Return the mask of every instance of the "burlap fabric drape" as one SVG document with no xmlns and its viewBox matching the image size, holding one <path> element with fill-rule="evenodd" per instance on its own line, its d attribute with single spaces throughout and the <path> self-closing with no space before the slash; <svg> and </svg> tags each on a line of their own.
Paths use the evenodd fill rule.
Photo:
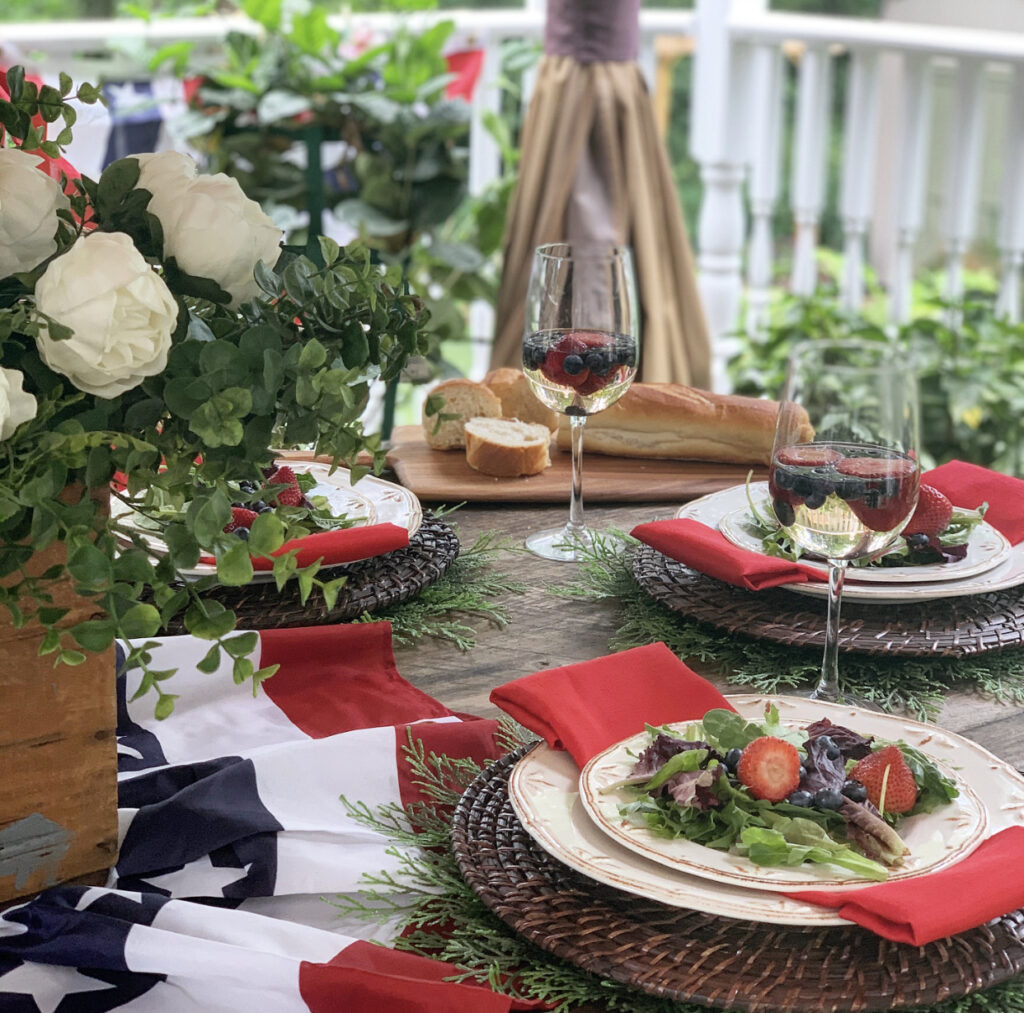
<svg viewBox="0 0 1024 1013">
<path fill-rule="evenodd" d="M 533 250 L 543 243 L 594 239 L 631 244 L 634 250 L 643 321 L 641 379 L 650 382 L 676 381 L 703 387 L 710 385 L 710 346 L 696 285 L 693 258 L 663 143 L 657 133 L 650 97 L 635 61 L 580 62 L 570 55 L 544 55 L 522 134 L 523 159 L 506 232 L 503 276 L 498 301 L 492 366 L 520 365 L 524 304 Z"/>
</svg>

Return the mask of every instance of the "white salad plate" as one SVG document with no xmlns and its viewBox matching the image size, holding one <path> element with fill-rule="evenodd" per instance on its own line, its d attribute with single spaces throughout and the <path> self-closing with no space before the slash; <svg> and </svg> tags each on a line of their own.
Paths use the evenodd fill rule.
<svg viewBox="0 0 1024 1013">
<path fill-rule="evenodd" d="M 291 467 L 296 473 L 311 474 L 318 482 L 308 491 L 307 496 L 324 496 L 334 517 L 355 523 L 348 526 L 359 527 L 382 523 L 391 523 L 407 529 L 411 537 L 422 524 L 422 507 L 414 493 L 404 487 L 371 475 L 365 475 L 353 484 L 349 470 L 340 467 L 331 473 L 329 464 L 285 458 L 278 463 Z M 166 543 L 125 504 L 114 498 L 111 507 L 112 514 L 122 526 L 130 528 L 144 539 L 150 551 L 158 557 L 166 552 Z M 184 577 L 196 579 L 207 576 L 216 576 L 216 564 L 201 562 L 194 567 L 181 572 Z M 252 580 L 258 582 L 273 580 L 272 571 L 255 571 Z"/>
<path fill-rule="evenodd" d="M 901 866 L 890 869 L 888 882 L 918 877 L 952 866 L 971 853 L 989 833 L 992 809 L 1006 805 L 1006 784 L 993 791 L 992 756 L 966 739 L 905 718 L 792 697 L 769 699 L 752 696 L 729 698 L 739 714 L 753 721 L 762 719 L 767 701 L 776 703 L 782 723 L 795 731 L 825 717 L 867 737 L 903 742 L 920 750 L 957 784 L 960 795 L 946 806 L 901 820 L 896 829 L 910 851 Z M 612 746 L 592 758 L 580 774 L 579 789 L 582 806 L 598 827 L 613 840 L 644 858 L 697 877 L 735 886 L 765 891 L 820 890 L 830 891 L 863 887 L 872 883 L 835 865 L 806 863 L 796 866 L 763 867 L 736 852 L 712 849 L 683 838 L 667 839 L 624 819 L 618 808 L 639 798 L 635 789 L 610 787 L 630 775 L 638 756 L 651 740 L 646 730 Z M 1017 781 L 1016 792 L 1024 817 L 1024 787 Z M 682 732 L 686 722 L 671 727 Z"/>
<path fill-rule="evenodd" d="M 566 752 L 553 750 L 541 743 L 516 764 L 509 781 L 510 801 L 522 825 L 541 848 L 561 862 L 597 882 L 670 906 L 769 924 L 818 926 L 848 924 L 832 910 L 795 900 L 782 894 L 698 877 L 643 857 L 610 837 L 588 816 L 580 800 L 578 767 Z M 942 744 L 933 746 L 947 756 L 954 753 L 962 777 L 978 778 L 977 792 L 988 819 L 990 833 L 1024 822 L 1024 778 L 1007 764 L 974 743 L 930 726 L 890 717 L 897 725 L 895 733 L 906 741 L 938 736 Z M 752 695 L 735 695 L 728 698 L 736 709 L 760 716 L 767 703 L 809 705 L 808 701 Z M 836 723 L 860 723 L 861 711 L 837 705 L 814 704 L 812 721 L 825 715 Z"/>
<path fill-rule="evenodd" d="M 843 594 L 844 600 L 882 604 L 932 600 L 981 594 L 1016 587 L 1024 582 L 1024 542 L 1012 547 L 996 529 L 983 522 L 971 532 L 968 553 L 964 560 L 941 564 L 860 571 L 856 568 L 849 568 Z M 675 516 L 697 520 L 713 528 L 719 528 L 725 537 L 739 545 L 732 520 L 745 514 L 748 504 L 746 486 L 737 485 L 689 502 L 678 509 Z M 826 582 L 782 584 L 786 590 L 826 599 L 828 591 Z M 766 496 L 767 482 L 751 483 L 751 491 L 757 503 Z M 748 533 L 743 548 L 760 551 L 760 541 Z M 984 567 L 967 574 L 955 567 L 980 564 L 983 558 Z M 723 523 L 733 532 L 734 538 L 723 527 Z M 976 540 L 979 546 L 978 555 L 974 554 Z M 894 578 L 892 574 L 907 575 Z"/>
</svg>

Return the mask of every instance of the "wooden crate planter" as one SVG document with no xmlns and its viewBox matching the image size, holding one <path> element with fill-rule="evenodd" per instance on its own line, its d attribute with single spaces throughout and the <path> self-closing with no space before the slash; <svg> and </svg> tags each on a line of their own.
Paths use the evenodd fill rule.
<svg viewBox="0 0 1024 1013">
<path fill-rule="evenodd" d="M 17 631 L 7 622 L 0 621 L 0 904 L 74 878 L 101 883 L 117 856 L 116 701 L 113 650 L 90 656 L 80 667 L 53 666 L 53 656 L 38 657 L 41 629 L 33 624 Z M 94 615 L 95 605 L 74 595 L 70 586 L 64 586 L 54 596 L 58 603 L 73 609 L 65 621 L 70 625 Z M 37 573 L 63 559 L 63 545 L 55 545 L 32 560 Z"/>
</svg>

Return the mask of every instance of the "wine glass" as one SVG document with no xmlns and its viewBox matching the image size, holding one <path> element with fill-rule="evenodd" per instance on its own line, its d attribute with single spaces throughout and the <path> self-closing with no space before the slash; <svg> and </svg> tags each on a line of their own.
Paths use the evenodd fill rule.
<svg viewBox="0 0 1024 1013">
<path fill-rule="evenodd" d="M 571 432 L 572 479 L 569 521 L 564 527 L 537 532 L 527 538 L 526 547 L 543 558 L 561 561 L 576 560 L 592 540 L 584 521 L 582 498 L 582 436 L 587 417 L 612 405 L 627 390 L 636 375 L 639 358 L 639 311 L 631 250 L 627 247 L 557 243 L 538 247 L 534 254 L 526 302 L 523 347 L 523 368 L 534 394 L 547 406 L 570 417 Z"/>
<path fill-rule="evenodd" d="M 879 555 L 892 546 L 915 511 L 919 487 L 917 379 L 905 353 L 884 342 L 816 340 L 799 344 L 791 355 L 785 389 L 780 402 L 769 477 L 771 504 L 776 517 L 791 539 L 806 552 L 826 559 L 829 573 L 826 643 L 820 679 L 810 698 L 864 704 L 841 691 L 838 682 L 838 636 L 841 598 L 847 567 L 852 560 Z"/>
</svg>

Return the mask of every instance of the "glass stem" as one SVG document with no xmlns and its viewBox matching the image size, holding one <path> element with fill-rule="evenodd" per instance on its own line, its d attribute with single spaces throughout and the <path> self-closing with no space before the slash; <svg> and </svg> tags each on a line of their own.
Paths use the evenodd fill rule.
<svg viewBox="0 0 1024 1013">
<path fill-rule="evenodd" d="M 829 561 L 829 586 L 826 637 L 821 676 L 818 684 L 811 695 L 812 699 L 836 702 L 841 698 L 838 679 L 838 639 L 840 616 L 841 599 L 848 561 L 844 560 Z"/>
<path fill-rule="evenodd" d="M 584 534 L 585 528 L 582 493 L 583 433 L 587 415 L 570 415 L 571 435 L 571 447 L 572 477 L 569 520 L 565 530 L 568 536 L 579 536 Z"/>
</svg>

